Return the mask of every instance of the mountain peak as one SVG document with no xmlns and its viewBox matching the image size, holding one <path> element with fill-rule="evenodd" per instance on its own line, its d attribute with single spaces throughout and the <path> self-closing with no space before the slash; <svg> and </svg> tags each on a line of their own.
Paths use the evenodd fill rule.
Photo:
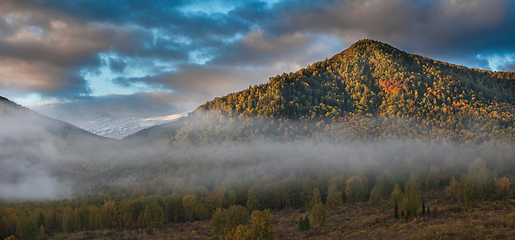
<svg viewBox="0 0 515 240">
<path fill-rule="evenodd" d="M 491 112 L 515 112 L 515 96 L 514 91 L 515 73 L 500 73 L 458 66 L 407 53 L 379 41 L 366 39 L 356 42 L 344 51 L 327 60 L 315 63 L 294 73 L 284 74 L 271 78 L 269 82 L 213 100 L 199 107 L 202 110 L 217 109 L 232 115 L 263 116 L 305 120 L 337 120 L 342 117 L 357 115 L 376 116 L 393 116 L 426 121 L 443 126 L 456 127 L 478 119 L 489 121 L 496 115 Z M 508 117 L 495 120 L 509 124 L 515 123 L 515 113 Z"/>
</svg>

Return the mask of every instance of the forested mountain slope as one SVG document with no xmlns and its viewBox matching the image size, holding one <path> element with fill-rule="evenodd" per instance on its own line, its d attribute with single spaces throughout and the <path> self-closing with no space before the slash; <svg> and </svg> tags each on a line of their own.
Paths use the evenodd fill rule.
<svg viewBox="0 0 515 240">
<path fill-rule="evenodd" d="M 470 226 L 467 231 L 477 236 L 513 236 L 513 225 L 492 223 L 489 216 L 514 207 L 515 191 L 510 185 L 515 179 L 515 118 L 514 73 L 499 73 L 461 67 L 406 53 L 379 42 L 364 39 L 331 58 L 295 72 L 271 78 L 269 82 L 207 102 L 192 113 L 172 123 L 156 126 L 115 142 L 89 135 L 69 125 L 46 118 L 8 102 L 0 104 L 1 121 L 10 121 L 0 125 L 1 131 L 11 131 L 0 136 L 0 200 L 60 198 L 70 196 L 75 199 L 20 204 L 6 202 L 0 205 L 0 237 L 35 238 L 39 232 L 54 233 L 106 230 L 116 228 L 160 228 L 164 223 L 173 228 L 172 232 L 184 232 L 181 222 L 211 220 L 211 228 L 197 227 L 207 237 L 221 236 L 219 225 L 239 209 L 243 220 L 271 209 L 275 217 L 295 212 L 295 218 L 309 210 L 314 230 L 301 236 L 345 238 L 350 230 L 363 234 L 380 226 L 385 228 L 375 231 L 384 237 L 385 231 L 396 236 L 406 225 L 397 228 L 401 216 L 407 224 L 413 218 L 416 226 L 436 231 L 420 219 L 434 219 L 434 226 L 448 225 L 450 219 L 473 217 L 485 222 L 485 227 Z M 481 206 L 482 215 L 478 215 L 476 206 L 492 200 L 503 202 L 494 206 L 496 212 Z M 325 228 L 322 219 L 324 206 L 332 212 L 331 223 Z M 277 229 L 279 239 L 297 236 L 295 231 Z M 430 218 L 425 218 L 426 202 L 438 208 L 432 208 Z M 298 222 L 288 220 L 284 225 L 290 228 Z M 345 227 L 345 232 L 334 229 L 336 225 Z M 467 205 L 466 214 L 457 215 Z M 500 234 L 493 235 L 492 225 Z M 244 220 L 239 230 L 246 228 Z"/>
<path fill-rule="evenodd" d="M 252 87 L 246 90 L 215 99 L 199 107 L 199 109 L 220 109 L 228 112 L 233 110 L 240 114 L 249 116 L 260 115 L 293 119 L 335 120 L 344 116 L 358 114 L 384 116 L 396 116 L 421 121 L 429 121 L 433 123 L 450 127 L 463 127 L 470 121 L 474 120 L 506 127 L 512 125 L 514 121 L 513 113 L 515 101 L 514 89 L 515 83 L 515 72 L 494 72 L 468 68 L 437 61 L 404 52 L 380 42 L 369 40 L 363 40 L 354 44 L 344 51 L 327 60 L 319 62 L 299 71 L 271 78 L 268 83 Z"/>
<path fill-rule="evenodd" d="M 320 133 L 329 130 L 343 133 L 330 135 L 353 137 L 378 138 L 392 132 L 392 137 L 414 137 L 433 138 L 438 136 L 454 140 L 479 142 L 492 138 L 507 140 L 514 139 L 515 107 L 515 72 L 494 72 L 464 67 L 437 61 L 425 57 L 404 52 L 384 43 L 371 40 L 361 40 L 342 52 L 324 61 L 318 62 L 296 72 L 270 78 L 268 83 L 259 85 L 215 99 L 200 106 L 193 114 L 179 122 L 162 126 L 135 134 L 132 139 L 160 135 L 159 139 L 184 139 L 185 134 L 194 141 L 213 135 L 213 131 L 227 131 L 227 122 L 231 122 L 230 129 L 240 132 L 238 136 L 223 136 L 217 135 L 217 139 L 238 139 L 271 134 L 280 138 L 293 138 L 301 136 L 313 137 L 314 132 Z"/>
</svg>

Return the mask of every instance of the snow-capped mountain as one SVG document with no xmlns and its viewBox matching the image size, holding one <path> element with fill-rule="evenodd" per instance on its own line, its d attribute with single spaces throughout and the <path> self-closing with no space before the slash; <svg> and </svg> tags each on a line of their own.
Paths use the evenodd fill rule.
<svg viewBox="0 0 515 240">
<path fill-rule="evenodd" d="M 187 113 L 176 114 L 164 116 L 147 118 L 134 117 L 130 116 L 126 117 L 120 116 L 113 116 L 104 112 L 93 112 L 95 113 L 83 114 L 75 116 L 71 115 L 63 116 L 51 116 L 64 121 L 65 121 L 94 134 L 115 139 L 122 139 L 141 130 L 157 125 L 173 121 L 183 116 L 187 115 Z"/>
</svg>

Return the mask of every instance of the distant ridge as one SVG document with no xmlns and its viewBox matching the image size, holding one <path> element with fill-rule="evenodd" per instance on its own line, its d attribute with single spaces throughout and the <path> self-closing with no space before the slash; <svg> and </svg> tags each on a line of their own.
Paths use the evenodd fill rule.
<svg viewBox="0 0 515 240">
<path fill-rule="evenodd" d="M 99 140 L 105 138 L 88 132 L 73 125 L 60 120 L 56 120 L 31 110 L 16 103 L 4 97 L 0 96 L 0 113 L 1 117 L 0 121 L 4 124 L 3 128 L 7 129 L 15 127 L 8 125 L 15 124 L 18 126 L 24 126 L 34 132 L 29 137 L 33 139 L 46 138 L 46 140 L 52 140 L 67 141 L 71 139 L 79 139 L 88 140 L 95 139 Z M 43 132 L 45 136 L 37 135 Z"/>
</svg>

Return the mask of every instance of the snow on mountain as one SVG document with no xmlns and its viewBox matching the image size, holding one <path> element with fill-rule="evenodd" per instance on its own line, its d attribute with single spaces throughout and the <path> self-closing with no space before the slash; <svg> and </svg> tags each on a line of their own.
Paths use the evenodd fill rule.
<svg viewBox="0 0 515 240">
<path fill-rule="evenodd" d="M 87 114 L 60 116 L 53 116 L 56 118 L 65 121 L 94 134 L 115 139 L 122 139 L 141 130 L 146 129 L 153 126 L 170 122 L 188 114 L 186 113 L 176 114 L 164 116 L 147 118 L 134 117 L 130 116 L 126 117 L 118 116 L 113 116 L 104 112 L 96 112 Z"/>
</svg>

